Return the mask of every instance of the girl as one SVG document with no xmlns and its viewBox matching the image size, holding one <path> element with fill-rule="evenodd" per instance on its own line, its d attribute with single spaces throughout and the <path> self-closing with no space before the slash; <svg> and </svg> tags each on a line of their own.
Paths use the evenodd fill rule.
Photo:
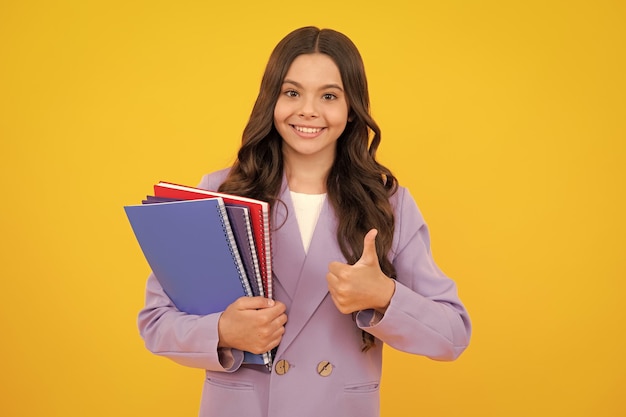
<svg viewBox="0 0 626 417">
<path fill-rule="evenodd" d="M 362 60 L 356 47 L 346 36 L 333 30 L 305 27 L 288 34 L 272 52 L 262 80 L 260 92 L 245 130 L 237 159 L 232 167 L 204 176 L 199 187 L 270 201 L 274 227 L 272 239 L 275 301 L 259 297 L 242 297 L 218 314 L 197 317 L 177 311 L 152 274 L 148 280 L 145 308 L 139 313 L 139 328 L 149 350 L 184 365 L 207 370 L 199 416 L 293 417 L 316 416 L 378 416 L 383 342 L 399 350 L 440 360 L 455 360 L 469 344 L 470 319 L 457 294 L 455 283 L 440 271 L 431 257 L 428 229 L 410 193 L 398 184 L 391 171 L 376 161 L 375 155 L 381 139 L 379 129 L 369 113 L 368 89 Z M 273 369 L 243 363 L 243 351 L 260 353 L 276 348 Z"/>
</svg>

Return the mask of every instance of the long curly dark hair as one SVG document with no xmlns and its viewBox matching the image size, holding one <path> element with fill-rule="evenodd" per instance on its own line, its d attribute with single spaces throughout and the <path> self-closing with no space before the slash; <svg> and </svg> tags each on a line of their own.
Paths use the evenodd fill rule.
<svg viewBox="0 0 626 417">
<path fill-rule="evenodd" d="M 395 270 L 387 255 L 391 247 L 394 230 L 394 217 L 389 197 L 397 191 L 398 183 L 390 170 L 376 161 L 376 152 L 381 141 L 381 131 L 371 116 L 367 81 L 363 61 L 357 48 L 349 38 L 337 31 L 309 26 L 294 30 L 279 42 L 271 54 L 262 79 L 260 91 L 242 137 L 242 143 L 235 162 L 220 191 L 268 201 L 273 207 L 277 201 L 283 177 L 282 140 L 273 123 L 273 113 L 286 74 L 293 61 L 302 54 L 322 53 L 328 55 L 338 67 L 344 87 L 349 108 L 349 120 L 344 131 L 336 142 L 336 156 L 326 181 L 327 197 L 338 218 L 337 239 L 342 252 L 349 263 L 353 264 L 359 259 L 363 250 L 363 237 L 372 227 L 377 229 L 376 247 L 382 272 L 395 279 Z M 364 332 L 364 351 L 374 345 L 374 337 Z"/>
</svg>

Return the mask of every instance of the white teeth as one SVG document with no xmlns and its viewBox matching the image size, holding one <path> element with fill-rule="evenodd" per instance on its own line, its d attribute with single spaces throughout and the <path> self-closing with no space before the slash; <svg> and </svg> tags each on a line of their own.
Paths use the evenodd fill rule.
<svg viewBox="0 0 626 417">
<path fill-rule="evenodd" d="M 312 133 L 317 133 L 323 129 L 319 128 L 311 128 L 296 126 L 294 126 L 295 129 L 300 132 L 305 133 L 314 134 Z"/>
</svg>

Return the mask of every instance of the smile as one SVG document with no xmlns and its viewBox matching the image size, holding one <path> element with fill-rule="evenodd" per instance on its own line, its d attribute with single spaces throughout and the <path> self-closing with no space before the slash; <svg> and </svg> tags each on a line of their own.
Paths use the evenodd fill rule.
<svg viewBox="0 0 626 417">
<path fill-rule="evenodd" d="M 313 134 L 318 133 L 323 130 L 323 128 L 319 128 L 305 127 L 292 125 L 293 128 L 297 131 L 303 133 L 309 134 Z"/>
</svg>

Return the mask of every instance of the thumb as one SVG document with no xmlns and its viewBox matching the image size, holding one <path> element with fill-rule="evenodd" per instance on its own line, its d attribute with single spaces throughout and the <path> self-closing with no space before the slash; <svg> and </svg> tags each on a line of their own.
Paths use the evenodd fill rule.
<svg viewBox="0 0 626 417">
<path fill-rule="evenodd" d="M 371 265 L 378 264 L 378 259 L 375 241 L 378 232 L 376 229 L 372 229 L 364 236 L 364 244 L 363 251 L 362 255 L 357 264 L 366 264 Z"/>
</svg>

